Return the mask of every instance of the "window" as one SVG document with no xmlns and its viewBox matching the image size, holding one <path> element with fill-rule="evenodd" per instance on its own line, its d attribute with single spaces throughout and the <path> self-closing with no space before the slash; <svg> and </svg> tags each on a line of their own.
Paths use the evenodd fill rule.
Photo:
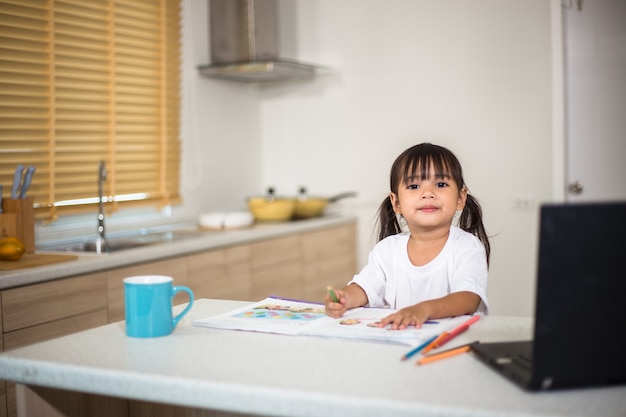
<svg viewBox="0 0 626 417">
<path fill-rule="evenodd" d="M 3 197 L 8 199 L 16 164 L 35 165 L 36 171 L 28 195 L 33 198 L 37 217 L 53 219 L 60 215 L 93 211 L 98 201 L 98 168 L 101 160 L 106 162 L 108 176 L 104 184 L 107 212 L 130 205 L 165 205 L 180 202 L 179 180 L 181 151 L 179 137 L 180 80 L 180 0 L 0 0 L 0 184 L 4 185 Z"/>
</svg>

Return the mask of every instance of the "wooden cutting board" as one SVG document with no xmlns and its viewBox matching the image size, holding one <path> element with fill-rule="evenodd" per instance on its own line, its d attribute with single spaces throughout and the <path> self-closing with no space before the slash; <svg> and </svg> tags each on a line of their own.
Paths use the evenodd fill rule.
<svg viewBox="0 0 626 417">
<path fill-rule="evenodd" d="M 79 257 L 75 255 L 57 254 L 48 254 L 26 253 L 18 261 L 0 261 L 0 271 L 15 270 L 39 266 L 42 266 L 55 263 L 64 262 L 77 259 Z"/>
</svg>

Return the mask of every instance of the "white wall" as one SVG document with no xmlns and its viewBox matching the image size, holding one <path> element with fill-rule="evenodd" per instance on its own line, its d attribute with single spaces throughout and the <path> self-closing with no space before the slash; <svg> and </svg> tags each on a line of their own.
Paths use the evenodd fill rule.
<svg viewBox="0 0 626 417">
<path fill-rule="evenodd" d="M 260 138 L 261 129 L 259 93 L 255 88 L 241 84 L 221 82 L 200 77 L 196 66 L 209 63 L 208 0 L 184 0 L 183 5 L 182 114 L 181 135 L 183 146 L 182 188 L 185 205 L 175 208 L 175 217 L 187 217 L 208 211 L 246 209 L 245 196 L 260 192 L 259 176 L 261 171 Z"/>
<path fill-rule="evenodd" d="M 311 81 L 269 86 L 255 86 L 200 78 L 194 66 L 208 63 L 207 7 L 205 0 L 185 0 L 184 40 L 183 171 L 185 205 L 175 210 L 181 216 L 209 210 L 229 210 L 242 208 L 248 195 L 261 193 L 271 184 L 282 194 L 295 194 L 300 185 L 306 185 L 311 193 L 327 196 L 346 190 L 358 191 L 358 198 L 339 202 L 334 209 L 358 214 L 360 221 L 360 261 L 362 265 L 373 242 L 373 221 L 376 209 L 388 191 L 388 171 L 395 157 L 409 146 L 426 140 L 449 147 L 461 160 L 470 190 L 483 204 L 486 228 L 493 237 L 489 295 L 492 314 L 533 315 L 537 203 L 552 200 L 553 174 L 550 2 L 543 0 L 280 0 L 283 55 L 332 67 L 336 72 Z M 536 203 L 530 210 L 513 208 L 519 197 L 530 198 Z"/>
</svg>

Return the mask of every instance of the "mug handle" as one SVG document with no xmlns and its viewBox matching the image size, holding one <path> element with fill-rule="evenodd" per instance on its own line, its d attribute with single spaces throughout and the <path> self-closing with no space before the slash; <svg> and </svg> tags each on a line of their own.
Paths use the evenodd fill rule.
<svg viewBox="0 0 626 417">
<path fill-rule="evenodd" d="M 173 286 L 172 299 L 178 292 L 183 291 L 188 293 L 190 299 L 188 304 L 186 308 L 180 313 L 175 317 L 173 319 L 173 327 L 175 327 L 183 316 L 187 314 L 193 305 L 194 301 L 194 296 L 190 288 L 183 286 Z"/>
</svg>

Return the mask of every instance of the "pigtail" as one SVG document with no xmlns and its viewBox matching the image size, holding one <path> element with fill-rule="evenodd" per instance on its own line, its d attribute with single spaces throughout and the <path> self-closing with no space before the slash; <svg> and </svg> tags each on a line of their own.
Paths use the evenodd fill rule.
<svg viewBox="0 0 626 417">
<path fill-rule="evenodd" d="M 482 220 L 482 210 L 479 203 L 472 195 L 468 194 L 464 208 L 461 213 L 458 226 L 463 230 L 475 235 L 483 244 L 485 248 L 487 260 L 487 264 L 489 265 L 490 255 L 490 244 Z"/>
<path fill-rule="evenodd" d="M 393 207 L 390 197 L 387 197 L 382 203 L 379 208 L 378 213 L 378 219 L 379 231 L 378 242 L 389 236 L 397 234 L 401 232 L 402 230 Z"/>
</svg>

